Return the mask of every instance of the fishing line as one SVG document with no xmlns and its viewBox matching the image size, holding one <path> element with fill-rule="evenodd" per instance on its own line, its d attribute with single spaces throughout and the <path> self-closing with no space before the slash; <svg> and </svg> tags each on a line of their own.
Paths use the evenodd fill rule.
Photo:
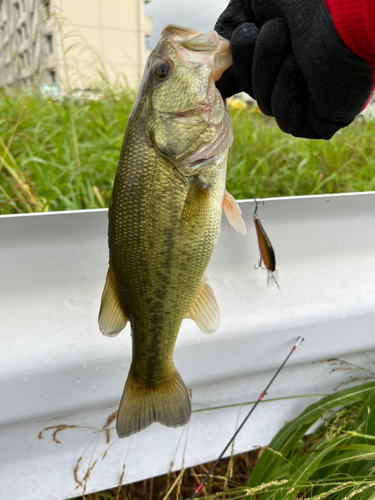
<svg viewBox="0 0 375 500">
<path fill-rule="evenodd" d="M 304 341 L 304 337 L 299 337 L 289 353 L 283 362 L 277 370 L 270 381 L 266 387 L 260 395 L 246 416 L 221 453 L 211 468 L 207 473 L 201 482 L 196 489 L 194 493 L 190 498 L 190 500 L 193 500 L 207 482 L 208 479 L 211 474 L 220 461 L 227 450 L 243 427 L 244 425 L 255 409 L 267 393 L 269 388 L 276 378 L 292 354 L 296 349 L 299 344 Z"/>
</svg>

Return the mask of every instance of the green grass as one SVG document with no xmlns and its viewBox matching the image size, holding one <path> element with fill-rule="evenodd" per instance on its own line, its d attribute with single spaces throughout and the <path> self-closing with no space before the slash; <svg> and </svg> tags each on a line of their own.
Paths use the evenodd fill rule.
<svg viewBox="0 0 375 500">
<path fill-rule="evenodd" d="M 0 92 L 0 213 L 8 213 L 99 208 L 108 205 L 124 132 L 135 94 L 123 88 L 115 93 L 107 91 L 105 101 L 76 105 L 70 102 L 60 103 L 50 102 L 25 94 Z M 272 119 L 263 116 L 253 108 L 232 111 L 234 142 L 230 152 L 228 165 L 227 188 L 237 199 L 245 198 L 367 191 L 375 188 L 375 122 L 366 122 L 360 117 L 351 126 L 340 132 L 330 142 L 297 139 L 282 133 Z"/>
<path fill-rule="evenodd" d="M 280 131 L 273 120 L 262 115 L 254 110 L 240 110 L 233 114 L 234 144 L 230 152 L 227 185 L 229 191 L 237 198 L 268 197 L 350 192 L 372 190 L 375 185 L 375 122 L 366 122 L 360 116 L 350 126 L 337 133 L 331 141 L 297 139 Z"/>
<path fill-rule="evenodd" d="M 320 500 L 325 498 L 340 500 L 352 498 L 364 500 L 375 497 L 375 383 L 371 382 L 337 392 L 308 407 L 303 413 L 280 430 L 260 458 L 249 479 L 247 500 L 293 500 L 297 498 L 307 498 L 313 500 Z M 303 438 L 310 427 L 323 418 L 323 424 L 310 436 Z M 284 485 L 276 487 L 266 486 L 266 483 L 285 480 Z"/>
<path fill-rule="evenodd" d="M 49 102 L 30 96 L 0 96 L 0 184 L 3 188 L 0 192 L 0 205 L 2 213 L 6 213 L 43 210 L 48 211 L 96 208 L 108 205 L 124 132 L 134 97 L 131 92 L 123 91 L 115 94 L 108 93 L 104 103 L 95 102 L 76 105 L 68 101 L 64 103 Z"/>
</svg>

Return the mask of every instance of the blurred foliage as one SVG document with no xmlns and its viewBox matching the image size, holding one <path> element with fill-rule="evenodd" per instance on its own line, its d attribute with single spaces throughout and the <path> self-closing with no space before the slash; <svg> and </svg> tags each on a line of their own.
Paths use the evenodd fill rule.
<svg viewBox="0 0 375 500">
<path fill-rule="evenodd" d="M 259 112 L 257 106 L 249 109 L 232 111 L 234 143 L 230 152 L 227 179 L 227 188 L 237 198 L 292 196 L 341 193 L 373 190 L 375 185 L 375 121 L 367 121 L 360 115 L 350 126 L 340 131 L 329 141 L 301 139 L 290 136 L 280 131 L 273 118 L 266 117 Z"/>
<path fill-rule="evenodd" d="M 115 93 L 107 91 L 104 101 L 90 101 L 78 104 L 68 99 L 63 102 L 57 102 L 25 94 L 1 94 L 0 99 L 0 201 L 1 213 L 67 210 L 93 208 L 108 206 L 124 132 L 135 94 L 125 89 Z"/>
<path fill-rule="evenodd" d="M 103 100 L 77 103 L 67 98 L 63 102 L 44 99 L 40 96 L 14 91 L 3 91 L 0 95 L 0 213 L 8 213 L 99 208 L 108 205 L 126 124 L 135 96 L 135 92 L 123 87 L 116 91 L 103 89 L 106 96 Z M 227 188 L 237 199 L 327 193 L 337 193 L 372 190 L 375 185 L 375 122 L 365 120 L 361 115 L 347 128 L 337 133 L 331 141 L 306 140 L 294 138 L 281 132 L 273 120 L 261 114 L 255 105 L 244 109 L 231 109 L 234 133 L 234 142 L 229 154 Z"/>
</svg>

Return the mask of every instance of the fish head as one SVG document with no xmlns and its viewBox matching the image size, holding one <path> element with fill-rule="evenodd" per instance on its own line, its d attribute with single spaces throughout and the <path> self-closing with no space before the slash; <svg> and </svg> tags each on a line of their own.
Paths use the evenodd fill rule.
<svg viewBox="0 0 375 500">
<path fill-rule="evenodd" d="M 149 57 L 144 76 L 142 96 L 147 100 L 148 118 L 147 122 L 148 134 L 152 146 L 162 155 L 170 160 L 183 176 L 192 176 L 204 165 L 213 161 L 230 147 L 232 140 L 232 130 L 230 118 L 225 103 L 216 87 L 215 83 L 232 63 L 229 41 L 221 37 L 215 31 L 204 33 L 190 29 L 169 25 L 163 30 L 160 41 Z"/>
</svg>

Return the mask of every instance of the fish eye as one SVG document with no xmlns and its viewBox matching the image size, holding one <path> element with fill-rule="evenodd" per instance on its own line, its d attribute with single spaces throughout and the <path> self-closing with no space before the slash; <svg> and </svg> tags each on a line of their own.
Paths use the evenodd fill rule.
<svg viewBox="0 0 375 500">
<path fill-rule="evenodd" d="M 171 71 L 172 67 L 170 63 L 164 60 L 157 63 L 154 69 L 154 74 L 158 80 L 164 80 L 170 76 Z"/>
</svg>

